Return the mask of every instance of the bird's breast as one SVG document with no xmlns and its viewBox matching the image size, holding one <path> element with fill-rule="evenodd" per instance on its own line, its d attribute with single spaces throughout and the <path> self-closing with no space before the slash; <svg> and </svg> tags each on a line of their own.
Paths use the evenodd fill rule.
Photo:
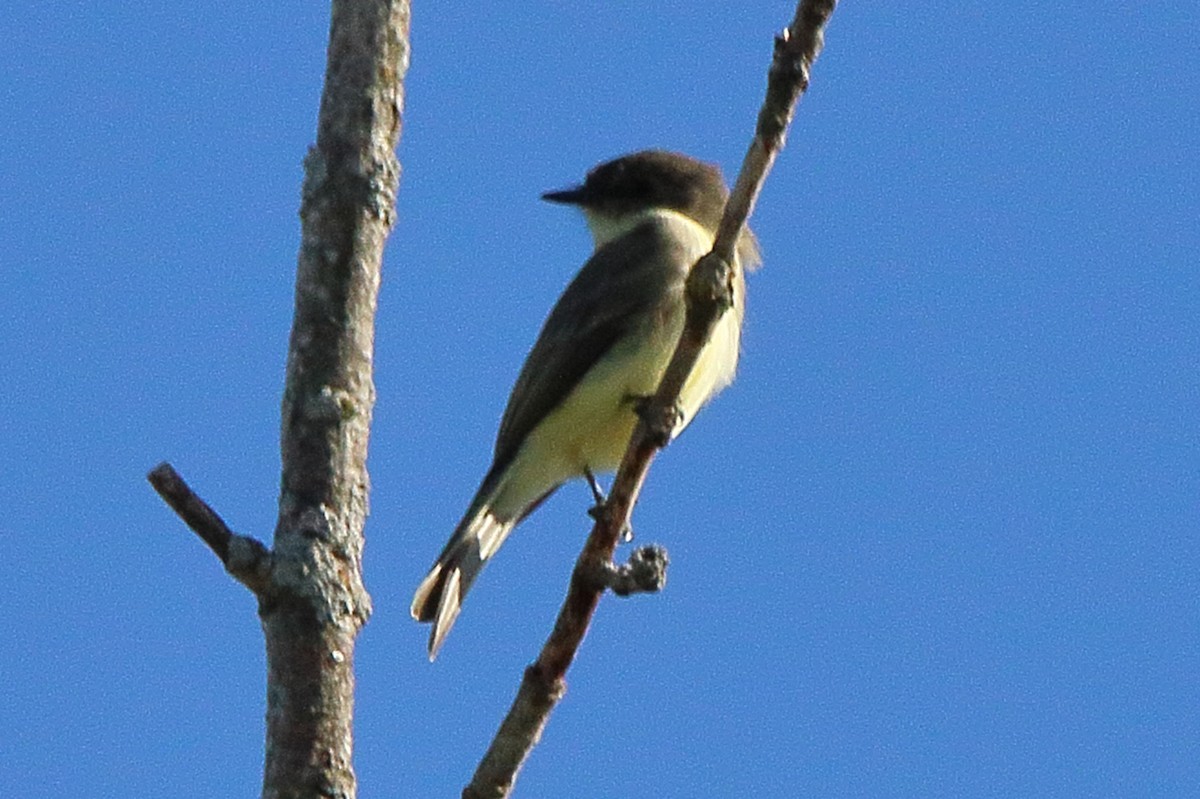
<svg viewBox="0 0 1200 799">
<path fill-rule="evenodd" d="M 498 513 L 519 515 L 527 504 L 565 481 L 589 471 L 597 472 L 614 471 L 620 463 L 636 424 L 635 400 L 655 393 L 682 333 L 685 311 L 682 291 L 676 291 L 650 316 L 623 337 L 593 365 L 565 398 L 530 432 L 520 448 L 495 499 Z M 734 307 L 723 314 L 683 387 L 680 398 L 681 422 L 674 434 L 679 434 L 708 400 L 732 381 L 738 361 L 744 290 L 741 266 L 737 266 Z M 679 245 L 679 267 L 682 274 L 712 247 L 712 237 L 704 228 L 682 215 L 668 211 L 660 221 Z"/>
</svg>

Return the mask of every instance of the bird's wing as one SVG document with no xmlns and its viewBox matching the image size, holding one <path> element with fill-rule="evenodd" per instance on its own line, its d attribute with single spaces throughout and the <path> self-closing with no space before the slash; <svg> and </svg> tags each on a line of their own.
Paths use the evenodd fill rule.
<svg viewBox="0 0 1200 799">
<path fill-rule="evenodd" d="M 516 381 L 499 428 L 491 475 L 501 474 L 535 426 L 570 394 L 583 377 L 624 335 L 651 318 L 655 308 L 680 298 L 690 262 L 684 248 L 657 222 L 650 220 L 596 251 L 565 290 L 548 317 Z M 644 266 L 651 258 L 674 268 L 649 269 Z"/>
</svg>

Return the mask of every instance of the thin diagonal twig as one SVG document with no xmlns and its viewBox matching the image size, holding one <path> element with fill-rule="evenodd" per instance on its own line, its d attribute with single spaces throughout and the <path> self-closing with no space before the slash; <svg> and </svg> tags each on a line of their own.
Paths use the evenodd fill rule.
<svg viewBox="0 0 1200 799">
<path fill-rule="evenodd" d="M 537 660 L 526 669 L 515 700 L 472 778 L 462 793 L 463 799 L 502 799 L 509 796 L 520 768 L 539 739 L 553 709 L 565 692 L 565 674 L 578 650 L 602 594 L 611 583 L 596 576 L 617 571 L 612 560 L 620 533 L 629 523 L 631 514 L 652 459 L 669 439 L 680 392 L 721 314 L 732 305 L 733 253 L 766 176 L 779 150 L 799 99 L 809 85 L 809 70 L 823 46 L 823 33 L 837 0 L 800 0 L 792 24 L 776 38 L 767 91 L 754 136 L 724 214 L 713 249 L 694 266 L 687 280 L 687 315 L 681 339 L 655 395 L 636 428 L 606 502 L 577 561 L 564 602 L 553 629 Z"/>
</svg>

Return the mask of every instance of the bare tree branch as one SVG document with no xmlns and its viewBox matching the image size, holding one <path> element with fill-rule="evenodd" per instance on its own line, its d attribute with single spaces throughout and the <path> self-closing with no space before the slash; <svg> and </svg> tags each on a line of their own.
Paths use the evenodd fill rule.
<svg viewBox="0 0 1200 799">
<path fill-rule="evenodd" d="M 596 577 L 620 571 L 611 563 L 621 531 L 627 526 L 651 461 L 668 441 L 678 415 L 676 407 L 683 386 L 720 316 L 732 305 L 733 253 L 766 176 L 782 143 L 800 95 L 808 88 L 810 68 L 823 46 L 823 31 L 837 0 L 800 0 L 792 24 L 776 40 L 766 96 L 752 141 L 719 228 L 713 250 L 694 265 L 687 282 L 687 312 L 684 330 L 664 377 L 635 430 L 607 500 L 575 565 L 567 595 L 554 627 L 536 662 L 527 668 L 515 700 L 469 784 L 462 792 L 463 799 L 498 799 L 509 796 L 519 770 L 539 739 L 551 712 L 565 692 L 565 674 L 577 652 L 599 600 L 610 581 Z"/>
<path fill-rule="evenodd" d="M 282 410 L 282 486 L 274 545 L 273 590 L 260 603 L 268 663 L 267 739 L 263 799 L 315 796 L 354 797 L 357 788 L 351 764 L 355 637 L 372 609 L 362 579 L 363 528 L 368 508 L 367 446 L 374 396 L 372 369 L 374 322 L 384 243 L 393 223 L 399 168 L 395 153 L 401 126 L 402 82 L 409 61 L 409 3 L 405 0 L 334 0 L 325 80 L 316 141 L 305 162 L 295 308 Z"/>
<path fill-rule="evenodd" d="M 230 530 L 221 517 L 194 492 L 170 464 L 161 463 L 146 476 L 148 480 L 163 499 L 180 517 L 217 555 L 231 575 L 257 595 L 265 589 L 270 570 L 270 553 L 264 545 L 254 538 L 239 535 Z"/>
<path fill-rule="evenodd" d="M 325 82 L 318 119 L 317 142 L 306 157 L 301 209 L 302 232 L 282 412 L 282 484 L 273 551 L 234 533 L 164 464 L 150 474 L 152 484 L 239 578 L 256 592 L 266 644 L 268 677 L 266 749 L 262 795 L 265 799 L 354 798 L 357 784 L 352 768 L 353 658 L 356 635 L 371 613 L 370 599 L 363 584 L 361 564 L 369 485 L 365 462 L 374 396 L 372 370 L 374 323 L 384 243 L 392 227 L 399 172 L 395 151 L 401 129 L 402 83 L 409 62 L 409 0 L 333 0 Z"/>
</svg>

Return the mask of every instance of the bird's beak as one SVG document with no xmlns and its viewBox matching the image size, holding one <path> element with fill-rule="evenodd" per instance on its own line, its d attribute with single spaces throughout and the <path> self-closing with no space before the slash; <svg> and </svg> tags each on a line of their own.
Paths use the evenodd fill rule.
<svg viewBox="0 0 1200 799">
<path fill-rule="evenodd" d="M 547 192 L 542 195 L 543 200 L 555 203 L 575 205 L 583 205 L 586 195 L 582 186 L 576 186 L 567 189 L 555 191 Z"/>
</svg>

